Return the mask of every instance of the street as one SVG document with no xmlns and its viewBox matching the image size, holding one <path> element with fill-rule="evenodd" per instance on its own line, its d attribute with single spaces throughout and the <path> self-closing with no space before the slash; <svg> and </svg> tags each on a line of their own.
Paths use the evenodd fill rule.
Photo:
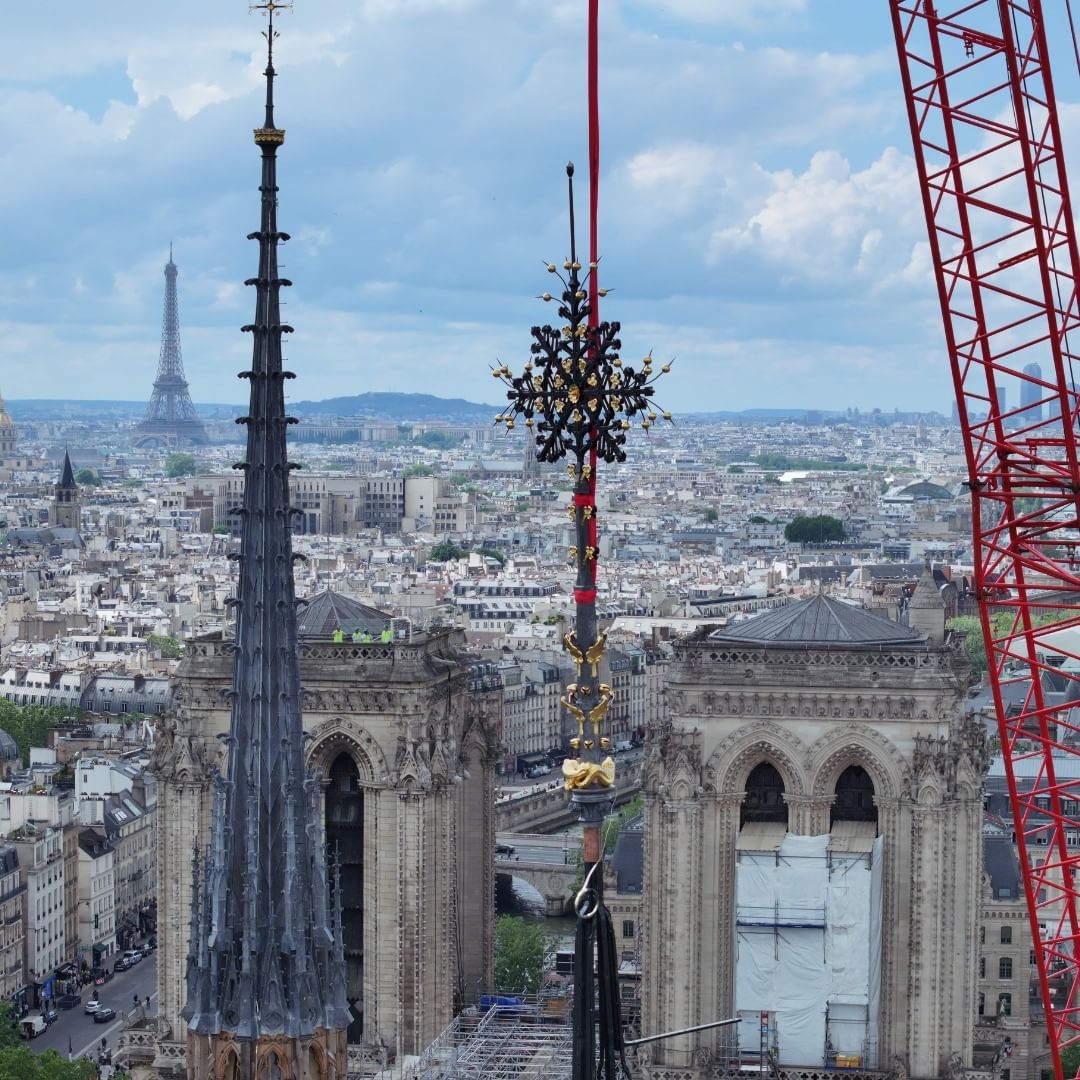
<svg viewBox="0 0 1080 1080">
<path fill-rule="evenodd" d="M 70 1048 L 74 1057 L 85 1055 L 94 1056 L 102 1038 L 106 1038 L 110 1049 L 116 1050 L 119 1032 L 123 1026 L 124 1016 L 133 1008 L 133 996 L 137 994 L 141 1002 L 149 995 L 151 999 L 150 1015 L 156 1014 L 156 954 L 152 954 L 127 971 L 120 973 L 102 987 L 87 986 L 81 991 L 83 1003 L 70 1010 L 57 1009 L 60 1018 L 43 1033 L 29 1043 L 30 1048 L 38 1053 L 53 1048 L 66 1058 Z M 98 1024 L 83 1011 L 86 1003 L 91 997 L 94 989 L 98 990 L 100 1000 L 103 1004 L 116 1010 L 117 1018 L 106 1024 Z M 39 1011 L 32 1008 L 31 1015 Z"/>
</svg>

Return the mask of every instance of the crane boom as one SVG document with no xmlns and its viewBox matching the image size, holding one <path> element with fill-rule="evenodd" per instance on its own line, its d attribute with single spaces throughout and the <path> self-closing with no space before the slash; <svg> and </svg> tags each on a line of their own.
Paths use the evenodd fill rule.
<svg viewBox="0 0 1080 1080">
<path fill-rule="evenodd" d="M 1080 267 L 1040 0 L 889 0 L 960 423 L 964 434 L 974 538 L 974 576 L 1004 762 L 1055 1075 L 1061 1077 L 1061 1050 L 1080 1035 L 1080 1009 L 1077 1005 L 1078 869 L 1080 862 L 1080 730 L 1067 699 L 1080 696 L 1080 476 L 1077 442 L 1078 399 L 1070 337 L 1080 329 L 1077 277 Z"/>
</svg>

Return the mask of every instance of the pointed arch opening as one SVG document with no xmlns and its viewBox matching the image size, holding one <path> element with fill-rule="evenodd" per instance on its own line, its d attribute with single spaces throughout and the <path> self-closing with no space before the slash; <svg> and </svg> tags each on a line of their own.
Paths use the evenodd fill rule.
<svg viewBox="0 0 1080 1080">
<path fill-rule="evenodd" d="M 861 765 L 853 764 L 846 767 L 837 779 L 831 813 L 831 824 L 842 821 L 870 822 L 876 825 L 878 818 L 873 781 L 865 769 Z"/>
<path fill-rule="evenodd" d="M 348 753 L 342 752 L 332 762 L 328 771 L 325 804 L 326 834 L 330 857 L 339 866 L 343 940 L 346 963 L 346 994 L 352 1009 L 353 1019 L 348 1029 L 349 1042 L 360 1042 L 362 1038 L 363 941 L 364 937 L 364 796 L 356 763 Z"/>
<path fill-rule="evenodd" d="M 766 761 L 759 764 L 750 772 L 745 786 L 746 795 L 742 805 L 740 825 L 744 825 L 749 822 L 774 822 L 788 825 L 788 808 L 784 798 L 785 788 L 783 777 L 774 765 Z"/>
</svg>

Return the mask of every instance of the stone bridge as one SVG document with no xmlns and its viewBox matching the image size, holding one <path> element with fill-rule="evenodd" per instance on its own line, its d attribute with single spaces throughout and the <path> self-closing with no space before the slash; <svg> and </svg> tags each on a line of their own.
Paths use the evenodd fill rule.
<svg viewBox="0 0 1080 1080">
<path fill-rule="evenodd" d="M 573 862 L 556 863 L 547 861 L 528 861 L 525 857 L 499 856 L 495 862 L 495 874 L 520 878 L 534 887 L 544 899 L 546 916 L 558 917 L 571 910 L 571 888 L 578 874 L 578 866 Z"/>
<path fill-rule="evenodd" d="M 573 810 L 560 778 L 545 785 L 531 788 L 522 793 L 501 797 L 495 803 L 495 827 L 497 832 L 551 831 L 577 822 L 577 812 Z M 620 805 L 630 800 L 640 791 L 641 763 L 637 761 L 618 767 L 614 804 Z"/>
</svg>

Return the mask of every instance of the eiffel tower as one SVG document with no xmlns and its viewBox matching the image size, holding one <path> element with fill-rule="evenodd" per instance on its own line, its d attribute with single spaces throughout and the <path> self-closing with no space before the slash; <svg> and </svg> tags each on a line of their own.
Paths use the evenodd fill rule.
<svg viewBox="0 0 1080 1080">
<path fill-rule="evenodd" d="M 144 418 L 136 428 L 134 443 L 135 447 L 196 445 L 204 445 L 209 441 L 206 432 L 195 411 L 184 374 L 180 342 L 176 280 L 178 271 L 173 259 L 170 244 L 170 258 L 165 267 L 166 288 L 158 371 Z"/>
</svg>

